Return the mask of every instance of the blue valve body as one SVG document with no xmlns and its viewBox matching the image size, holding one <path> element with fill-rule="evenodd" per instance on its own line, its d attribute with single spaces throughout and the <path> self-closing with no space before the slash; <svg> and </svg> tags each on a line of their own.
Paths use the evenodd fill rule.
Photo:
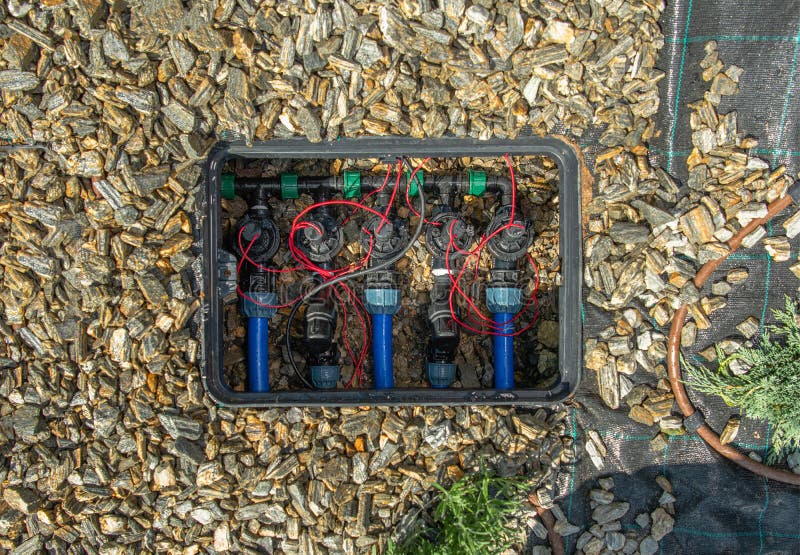
<svg viewBox="0 0 800 555">
<path fill-rule="evenodd" d="M 514 337 L 510 336 L 495 335 L 493 339 L 494 384 L 495 389 L 514 389 L 514 348 L 513 343 Z M 494 322 L 498 325 L 498 331 L 505 334 L 510 334 L 514 333 L 514 324 L 511 320 L 515 315 L 511 313 L 493 313 Z"/>
</svg>

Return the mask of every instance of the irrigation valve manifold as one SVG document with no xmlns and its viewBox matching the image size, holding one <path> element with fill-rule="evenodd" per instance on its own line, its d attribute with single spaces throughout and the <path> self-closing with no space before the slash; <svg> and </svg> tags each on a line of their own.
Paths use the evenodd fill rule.
<svg viewBox="0 0 800 555">
<path fill-rule="evenodd" d="M 360 353 L 345 345 L 355 369 L 346 386 L 362 381 L 361 369 L 369 358 L 367 337 L 371 335 L 371 359 L 375 390 L 394 388 L 393 342 L 393 317 L 402 307 L 400 279 L 393 262 L 410 247 L 410 222 L 397 215 L 396 205 L 404 200 L 417 217 L 423 212 L 425 245 L 431 255 L 432 279 L 429 308 L 426 375 L 433 388 L 449 388 L 457 377 L 456 357 L 462 328 L 492 335 L 495 389 L 514 389 L 514 349 L 515 323 L 524 305 L 519 263 L 526 258 L 533 239 L 532 228 L 517 207 L 513 169 L 507 157 L 511 178 L 472 170 L 459 175 L 424 175 L 421 166 L 416 168 L 391 165 L 385 176 L 365 175 L 346 170 L 341 176 L 307 177 L 287 173 L 277 178 L 239 178 L 223 174 L 220 184 L 223 198 L 243 197 L 250 207 L 233 229 L 232 248 L 236 255 L 237 291 L 247 324 L 248 391 L 269 392 L 268 323 L 278 309 L 292 307 L 289 325 L 299 303 L 304 304 L 302 350 L 311 384 L 316 389 L 335 389 L 340 381 L 339 346 L 347 340 L 343 328 L 354 314 L 364 326 L 364 343 Z M 289 251 L 300 266 L 287 270 L 272 264 L 281 240 L 269 208 L 270 198 L 295 199 L 305 192 L 317 203 L 301 211 L 293 222 L 288 241 Z M 485 298 L 490 317 L 472 313 L 480 299 L 470 299 L 461 284 L 466 264 L 471 258 L 476 265 L 485 246 L 492 258 Z M 494 193 L 498 202 L 488 227 L 480 237 L 464 215 L 451 208 L 455 197 L 480 196 L 488 191 Z M 342 269 L 334 266 L 344 244 L 343 221 L 361 209 L 369 216 L 361 219 L 359 242 L 365 254 L 361 262 Z M 276 290 L 276 275 L 297 269 L 311 271 L 314 293 L 285 303 Z M 364 276 L 361 299 L 346 284 L 345 275 L 359 270 Z M 438 200 L 432 214 L 425 214 L 419 196 Z M 375 197 L 371 204 L 364 203 L 364 196 Z M 458 308 L 466 301 L 470 310 Z"/>
</svg>

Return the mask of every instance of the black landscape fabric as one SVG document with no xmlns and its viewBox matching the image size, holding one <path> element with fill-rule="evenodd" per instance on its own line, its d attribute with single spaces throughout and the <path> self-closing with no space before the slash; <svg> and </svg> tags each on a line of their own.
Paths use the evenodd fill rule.
<svg viewBox="0 0 800 555">
<path fill-rule="evenodd" d="M 578 448 L 578 461 L 560 478 L 558 501 L 570 521 L 586 530 L 592 525 L 588 494 L 600 476 L 614 476 L 616 498 L 631 502 L 631 509 L 623 519 L 623 531 L 636 530 L 635 515 L 656 509 L 661 491 L 654 478 L 664 473 L 673 484 L 677 500 L 674 532 L 660 541 L 660 553 L 800 553 L 800 531 L 798 524 L 799 490 L 757 477 L 720 458 L 694 434 L 672 437 L 661 453 L 651 451 L 649 440 L 657 434 L 657 427 L 648 428 L 627 418 L 627 404 L 615 412 L 605 407 L 599 397 L 594 373 L 587 370 L 576 397 L 582 409 L 571 409 L 570 425 Z M 687 177 L 686 159 L 692 148 L 688 103 L 700 99 L 708 85 L 700 77 L 705 42 L 716 39 L 721 61 L 744 68 L 739 94 L 723 99 L 719 113 L 737 110 L 739 130 L 760 140 L 753 152 L 775 167 L 783 163 L 795 180 L 800 166 L 800 80 L 797 69 L 800 44 L 800 2 L 771 1 L 747 3 L 733 1 L 707 2 L 687 0 L 669 4 L 660 22 L 666 39 L 658 67 L 667 73 L 660 86 L 662 102 L 658 117 L 660 134 L 650 146 L 651 162 L 667 169 L 682 183 Z M 751 277 L 733 289 L 726 308 L 713 314 L 711 330 L 699 333 L 694 352 L 683 352 L 690 359 L 714 342 L 737 334 L 734 326 L 751 315 L 770 324 L 772 309 L 783 308 L 785 295 L 797 296 L 799 281 L 787 268 L 798 260 L 800 237 L 791 240 L 792 254 L 789 262 L 772 262 L 761 245 L 736 252 L 719 270 L 720 275 L 731 268 L 746 267 Z M 735 442 L 738 448 L 763 455 L 771 440 L 768 425 L 745 419 Z M 720 432 L 732 411 L 718 399 L 689 394 L 714 429 Z M 585 451 L 586 430 L 598 430 L 608 449 L 604 470 L 596 470 Z M 609 315 L 586 303 L 585 337 L 594 337 L 610 323 Z M 770 234 L 782 234 L 781 222 L 789 214 L 781 214 L 767 229 Z M 656 378 L 639 371 L 633 380 L 654 383 Z M 567 552 L 574 552 L 579 533 L 567 538 Z"/>
</svg>

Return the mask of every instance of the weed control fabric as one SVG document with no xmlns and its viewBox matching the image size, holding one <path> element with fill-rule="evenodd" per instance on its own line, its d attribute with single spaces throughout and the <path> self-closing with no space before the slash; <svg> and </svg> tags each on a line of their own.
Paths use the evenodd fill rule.
<svg viewBox="0 0 800 555">
<path fill-rule="evenodd" d="M 632 503 L 629 513 L 622 521 L 624 530 L 639 529 L 632 519 L 639 513 L 652 511 L 659 492 L 653 477 L 663 473 L 671 480 L 677 498 L 675 529 L 659 543 L 661 553 L 795 553 L 800 551 L 800 537 L 796 521 L 800 490 L 747 473 L 714 453 L 694 434 L 671 436 L 662 452 L 652 452 L 649 442 L 657 434 L 657 427 L 646 427 L 629 419 L 624 401 L 616 412 L 605 407 L 597 394 L 596 373 L 587 371 L 576 397 L 584 408 L 571 410 L 570 418 L 579 453 L 577 464 L 561 477 L 559 503 L 570 521 L 585 530 L 593 524 L 587 495 L 599 476 L 615 476 L 617 497 Z M 794 178 L 800 167 L 800 7 L 796 2 L 769 1 L 750 6 L 731 1 L 709 2 L 682 0 L 669 3 L 660 22 L 666 41 L 657 67 L 668 74 L 660 83 L 661 105 L 656 124 L 663 133 L 652 142 L 649 155 L 654 164 L 661 165 L 684 184 L 687 176 L 686 159 L 692 148 L 688 103 L 699 99 L 708 85 L 701 78 L 698 63 L 704 56 L 704 43 L 716 39 L 721 58 L 744 69 L 740 93 L 722 101 L 719 114 L 737 110 L 740 128 L 760 141 L 754 153 L 768 161 L 773 168 L 783 163 Z M 798 279 L 787 268 L 798 261 L 800 236 L 791 240 L 791 260 L 779 264 L 769 258 L 761 242 L 751 249 L 740 249 L 717 270 L 720 276 L 733 268 L 748 268 L 749 280 L 734 289 L 725 308 L 713 314 L 711 329 L 700 332 L 693 348 L 682 352 L 694 362 L 700 362 L 697 352 L 735 333 L 735 325 L 752 315 L 763 325 L 773 323 L 772 308 L 783 309 L 785 295 L 797 296 Z M 763 456 L 771 441 L 772 430 L 765 423 L 744 419 L 734 444 L 745 453 L 751 451 Z M 737 412 L 717 398 L 700 394 L 688 387 L 691 400 L 717 432 L 721 432 L 729 416 Z M 589 429 L 598 430 L 608 449 L 604 470 L 596 469 L 583 448 Z M 584 338 L 594 337 L 611 323 L 606 313 L 586 302 Z M 780 215 L 767 226 L 767 235 L 776 234 L 791 211 Z M 577 535 L 566 538 L 567 552 L 574 552 Z M 666 335 L 669 325 L 660 330 Z M 654 383 L 653 375 L 644 377 Z"/>
</svg>

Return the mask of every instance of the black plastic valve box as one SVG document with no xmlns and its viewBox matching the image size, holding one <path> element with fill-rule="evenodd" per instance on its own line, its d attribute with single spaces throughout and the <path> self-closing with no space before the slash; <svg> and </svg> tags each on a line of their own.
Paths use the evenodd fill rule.
<svg viewBox="0 0 800 555">
<path fill-rule="evenodd" d="M 200 208 L 203 217 L 199 219 L 203 242 L 203 301 L 201 370 L 203 383 L 210 397 L 220 405 L 238 407 L 432 405 L 494 405 L 545 406 L 566 400 L 576 389 L 581 377 L 582 357 L 581 291 L 582 283 L 582 243 L 580 163 L 575 152 L 567 143 L 552 137 L 526 137 L 509 140 L 483 141 L 451 138 L 418 140 L 406 138 L 368 137 L 317 143 L 311 143 L 301 139 L 267 141 L 248 146 L 241 142 L 220 142 L 211 151 L 203 169 L 204 190 Z M 553 159 L 559 168 L 559 237 L 561 280 L 558 295 L 559 332 L 558 361 L 559 378 L 550 389 L 519 389 L 507 390 L 448 388 L 401 388 L 381 390 L 359 388 L 323 390 L 296 389 L 261 393 L 233 391 L 226 381 L 223 368 L 223 317 L 220 273 L 230 261 L 223 258 L 221 230 L 221 184 L 223 165 L 232 158 L 277 159 L 319 159 L 374 158 L 393 160 L 398 156 L 443 158 L 478 157 L 501 157 L 507 153 L 513 156 L 541 155 Z"/>
</svg>

